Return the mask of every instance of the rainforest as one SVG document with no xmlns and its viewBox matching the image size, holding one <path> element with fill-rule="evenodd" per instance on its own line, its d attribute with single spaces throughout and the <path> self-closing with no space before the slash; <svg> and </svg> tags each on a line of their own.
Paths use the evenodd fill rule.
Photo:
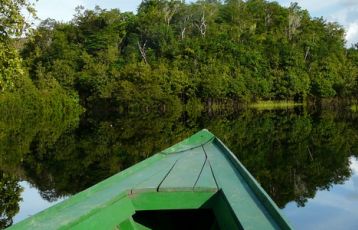
<svg viewBox="0 0 358 230">
<path fill-rule="evenodd" d="M 283 211 L 293 215 L 287 207 L 293 203 L 301 209 L 320 192 L 345 183 L 358 175 L 352 168 L 358 156 L 357 98 L 358 94 L 358 44 L 346 44 L 344 26 L 320 17 L 313 17 L 296 2 L 285 7 L 274 1 L 258 0 L 202 0 L 191 2 L 172 0 L 143 0 L 135 12 L 123 12 L 118 9 L 104 9 L 98 6 L 93 9 L 78 6 L 71 21 L 57 21 L 50 18 L 38 21 L 34 4 L 25 0 L 0 0 L 0 228 L 11 226 L 20 211 L 25 182 L 32 188 L 36 188 L 42 200 L 50 203 L 69 197 L 177 142 L 203 128 L 209 129 L 228 145 Z M 303 223 L 312 223 L 294 215 L 291 220 L 295 227 L 306 229 Z M 350 224 L 356 228 L 356 216 L 352 216 Z"/>
<path fill-rule="evenodd" d="M 59 22 L 49 19 L 43 21 L 25 37 L 2 39 L 2 46 L 7 48 L 3 51 L 2 60 L 3 69 L 7 65 L 14 67 L 1 74 L 1 88 L 3 92 L 10 92 L 20 88 L 33 87 L 25 92 L 40 90 L 55 90 L 86 108 L 109 106 L 113 109 L 127 110 L 132 109 L 157 110 L 180 105 L 204 103 L 209 107 L 215 104 L 231 105 L 263 100 L 316 101 L 326 98 L 354 99 L 357 93 L 358 61 L 357 46 L 345 47 L 345 30 L 339 24 L 326 21 L 322 18 L 314 18 L 294 2 L 287 8 L 281 6 L 277 3 L 260 0 L 199 1 L 194 3 L 185 3 L 181 1 L 147 0 L 140 4 L 136 13 L 121 12 L 117 9 L 108 10 L 97 7 L 91 11 L 77 6 L 76 13 L 70 22 Z"/>
</svg>

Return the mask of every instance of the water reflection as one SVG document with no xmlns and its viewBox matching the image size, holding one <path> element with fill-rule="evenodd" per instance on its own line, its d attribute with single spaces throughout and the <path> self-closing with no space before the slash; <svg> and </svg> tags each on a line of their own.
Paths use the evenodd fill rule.
<svg viewBox="0 0 358 230">
<path fill-rule="evenodd" d="M 13 222 L 12 217 L 16 215 L 18 213 L 19 209 L 19 202 L 21 201 L 20 194 L 23 189 L 18 183 L 18 182 L 17 178 L 5 172 L 0 172 L 0 229 L 3 228 L 10 226 Z"/>
<path fill-rule="evenodd" d="M 351 158 L 351 167 L 353 174 L 350 179 L 341 184 L 335 185 L 328 190 L 319 190 L 314 198 L 309 200 L 304 208 L 299 208 L 291 201 L 283 211 L 296 229 L 325 229 L 358 229 L 358 224 L 357 220 L 358 216 L 357 206 L 358 202 L 358 160 L 355 158 Z"/>
<path fill-rule="evenodd" d="M 28 182 L 24 181 L 23 181 L 18 184 L 23 188 L 24 191 L 21 195 L 22 201 L 19 203 L 20 209 L 17 215 L 13 217 L 13 222 L 16 223 L 41 211 L 65 199 L 67 197 L 59 198 L 55 201 L 49 201 L 43 198 L 43 197 L 39 191 L 35 188 L 31 186 Z"/>
<path fill-rule="evenodd" d="M 176 111 L 164 114 L 135 114 L 100 116 L 88 113 L 80 120 L 74 118 L 57 122 L 29 119 L 21 123 L 0 121 L 0 169 L 7 175 L 13 175 L 12 183 L 19 186 L 19 181 L 24 180 L 39 191 L 39 195 L 47 204 L 76 193 L 132 165 L 198 131 L 203 128 L 207 128 L 220 138 L 239 158 L 277 203 L 295 223 L 305 216 L 313 215 L 318 210 L 332 212 L 332 215 L 339 210 L 325 208 L 316 204 L 312 210 L 312 198 L 318 197 L 322 190 L 331 189 L 327 194 L 331 196 L 342 197 L 332 186 L 347 182 L 353 184 L 358 182 L 352 174 L 356 170 L 352 156 L 357 155 L 358 124 L 356 115 L 344 112 L 310 111 L 296 108 L 295 110 L 275 111 L 262 111 L 248 110 L 237 113 L 221 111 L 217 113 L 203 114 Z M 14 206 L 11 212 L 4 210 L 5 203 L 0 202 L 1 220 L 5 221 L 3 227 L 15 216 L 19 209 L 20 199 L 18 187 L 13 186 L 7 194 L 11 194 Z M 350 200 L 354 205 L 358 204 L 355 197 L 358 193 L 352 193 Z M 20 208 L 20 214 L 16 217 L 16 221 L 27 216 Z M 26 184 L 23 198 L 30 192 Z M 302 227 L 314 227 L 314 221 L 306 218 L 313 225 Z M 0 193 L 4 188 L 3 183 L 0 183 Z M 333 199 L 327 195 L 321 199 Z"/>
<path fill-rule="evenodd" d="M 341 183 L 350 177 L 349 158 L 354 147 L 356 134 L 347 121 L 340 121 L 337 114 L 324 112 L 319 115 L 298 114 L 285 111 L 270 113 L 260 113 L 253 111 L 248 111 L 237 118 L 226 122 L 222 125 L 218 122 L 214 122 L 211 129 L 235 152 L 243 163 L 262 185 L 280 207 L 283 208 L 289 201 L 294 201 L 300 206 L 304 206 L 308 198 L 314 197 L 317 190 L 329 188 L 332 184 Z"/>
</svg>

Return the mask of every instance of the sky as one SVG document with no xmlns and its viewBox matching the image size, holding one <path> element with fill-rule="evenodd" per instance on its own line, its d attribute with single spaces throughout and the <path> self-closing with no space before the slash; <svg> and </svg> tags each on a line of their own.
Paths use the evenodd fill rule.
<svg viewBox="0 0 358 230">
<path fill-rule="evenodd" d="M 307 9 L 313 17 L 322 17 L 328 21 L 336 21 L 345 27 L 346 33 L 347 47 L 349 47 L 353 44 L 358 43 L 358 0 L 295 0 L 303 9 Z M 65 22 L 70 20 L 74 14 L 75 7 L 81 5 L 88 9 L 92 9 L 97 5 L 105 9 L 119 8 L 122 11 L 135 11 L 142 0 L 38 0 L 35 5 L 38 17 L 41 19 L 51 18 Z M 277 2 L 284 6 L 289 6 L 292 0 L 277 0 Z"/>
</svg>

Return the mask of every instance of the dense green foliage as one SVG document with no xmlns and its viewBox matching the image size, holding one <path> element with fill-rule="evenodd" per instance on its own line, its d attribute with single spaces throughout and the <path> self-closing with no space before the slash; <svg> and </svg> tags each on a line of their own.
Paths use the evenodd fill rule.
<svg viewBox="0 0 358 230">
<path fill-rule="evenodd" d="M 21 80 L 24 76 L 24 72 L 21 65 L 21 60 L 15 47 L 12 39 L 16 36 L 20 36 L 29 28 L 29 23 L 25 19 L 21 11 L 27 11 L 29 15 L 35 17 L 35 12 L 33 6 L 25 0 L 1 0 L 0 3 L 0 94 L 5 91 L 9 91 L 14 89 L 16 87 L 22 87 Z"/>
<path fill-rule="evenodd" d="M 61 23 L 49 19 L 44 21 L 29 39 L 22 52 L 31 73 L 31 77 L 35 82 L 43 78 L 54 78 L 71 93 L 78 91 L 82 104 L 88 106 L 106 102 L 124 108 L 137 105 L 155 106 L 181 102 L 186 103 L 191 99 L 197 99 L 210 104 L 214 101 L 224 101 L 229 98 L 235 101 L 245 101 L 261 99 L 280 99 L 301 100 L 307 96 L 318 97 L 345 97 L 355 95 L 358 75 L 357 49 L 353 48 L 348 51 L 344 46 L 344 29 L 336 23 L 327 22 L 321 18 L 312 18 L 307 11 L 294 4 L 287 8 L 281 6 L 277 3 L 263 0 L 252 0 L 200 1 L 188 4 L 182 1 L 146 0 L 141 3 L 136 14 L 122 13 L 118 10 L 103 10 L 98 7 L 93 10 L 85 10 L 79 7 L 72 21 L 68 23 Z"/>
<path fill-rule="evenodd" d="M 8 127 L 9 124 L 22 125 L 22 120 L 27 120 L 32 116 L 36 115 L 38 119 L 48 120 L 64 116 L 68 114 L 79 114 L 78 97 L 76 94 L 69 95 L 62 87 L 55 78 L 51 77 L 41 78 L 40 72 L 38 73 L 39 79 L 35 82 L 30 78 L 27 70 L 23 65 L 23 61 L 18 53 L 17 42 L 22 35 L 26 32 L 30 25 L 25 19 L 24 13 L 29 13 L 29 16 L 35 17 L 35 11 L 32 4 L 25 0 L 0 0 L 0 118 L 0 131 L 4 121 Z"/>
<path fill-rule="evenodd" d="M 16 40 L 26 32 L 29 26 L 28 22 L 25 20 L 24 11 L 30 14 L 30 16 L 35 17 L 35 12 L 33 6 L 25 0 L 1 0 L 0 3 L 0 113 L 3 119 L 14 117 L 19 114 L 25 115 L 29 113 L 47 115 L 53 113 L 61 113 L 65 114 L 69 110 L 78 110 L 78 98 L 76 94 L 70 95 L 64 90 L 55 78 L 51 77 L 41 78 L 41 74 L 38 73 L 39 79 L 35 83 L 30 79 L 28 71 L 23 67 L 23 63 L 16 47 Z"/>
</svg>

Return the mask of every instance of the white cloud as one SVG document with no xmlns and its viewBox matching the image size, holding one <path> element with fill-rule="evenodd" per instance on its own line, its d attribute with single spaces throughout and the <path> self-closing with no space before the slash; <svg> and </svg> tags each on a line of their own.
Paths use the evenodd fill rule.
<svg viewBox="0 0 358 230">
<path fill-rule="evenodd" d="M 340 10 L 335 12 L 332 14 L 328 16 L 328 20 L 331 21 L 336 21 L 338 22 L 345 27 L 346 31 L 346 42 L 347 40 L 346 46 L 349 47 L 353 44 L 354 44 L 358 42 L 358 2 L 354 3 L 354 6 L 351 2 L 349 6 L 348 4 L 348 0 L 346 1 L 347 5 Z"/>
<path fill-rule="evenodd" d="M 355 23 L 352 23 L 348 26 L 346 35 L 347 45 L 348 47 L 352 45 L 352 44 L 356 44 L 358 41 L 358 22 L 353 22 Z"/>
<path fill-rule="evenodd" d="M 358 159 L 353 157 L 351 157 L 350 162 L 350 166 L 352 170 L 353 175 L 357 175 L 358 177 Z"/>
</svg>

